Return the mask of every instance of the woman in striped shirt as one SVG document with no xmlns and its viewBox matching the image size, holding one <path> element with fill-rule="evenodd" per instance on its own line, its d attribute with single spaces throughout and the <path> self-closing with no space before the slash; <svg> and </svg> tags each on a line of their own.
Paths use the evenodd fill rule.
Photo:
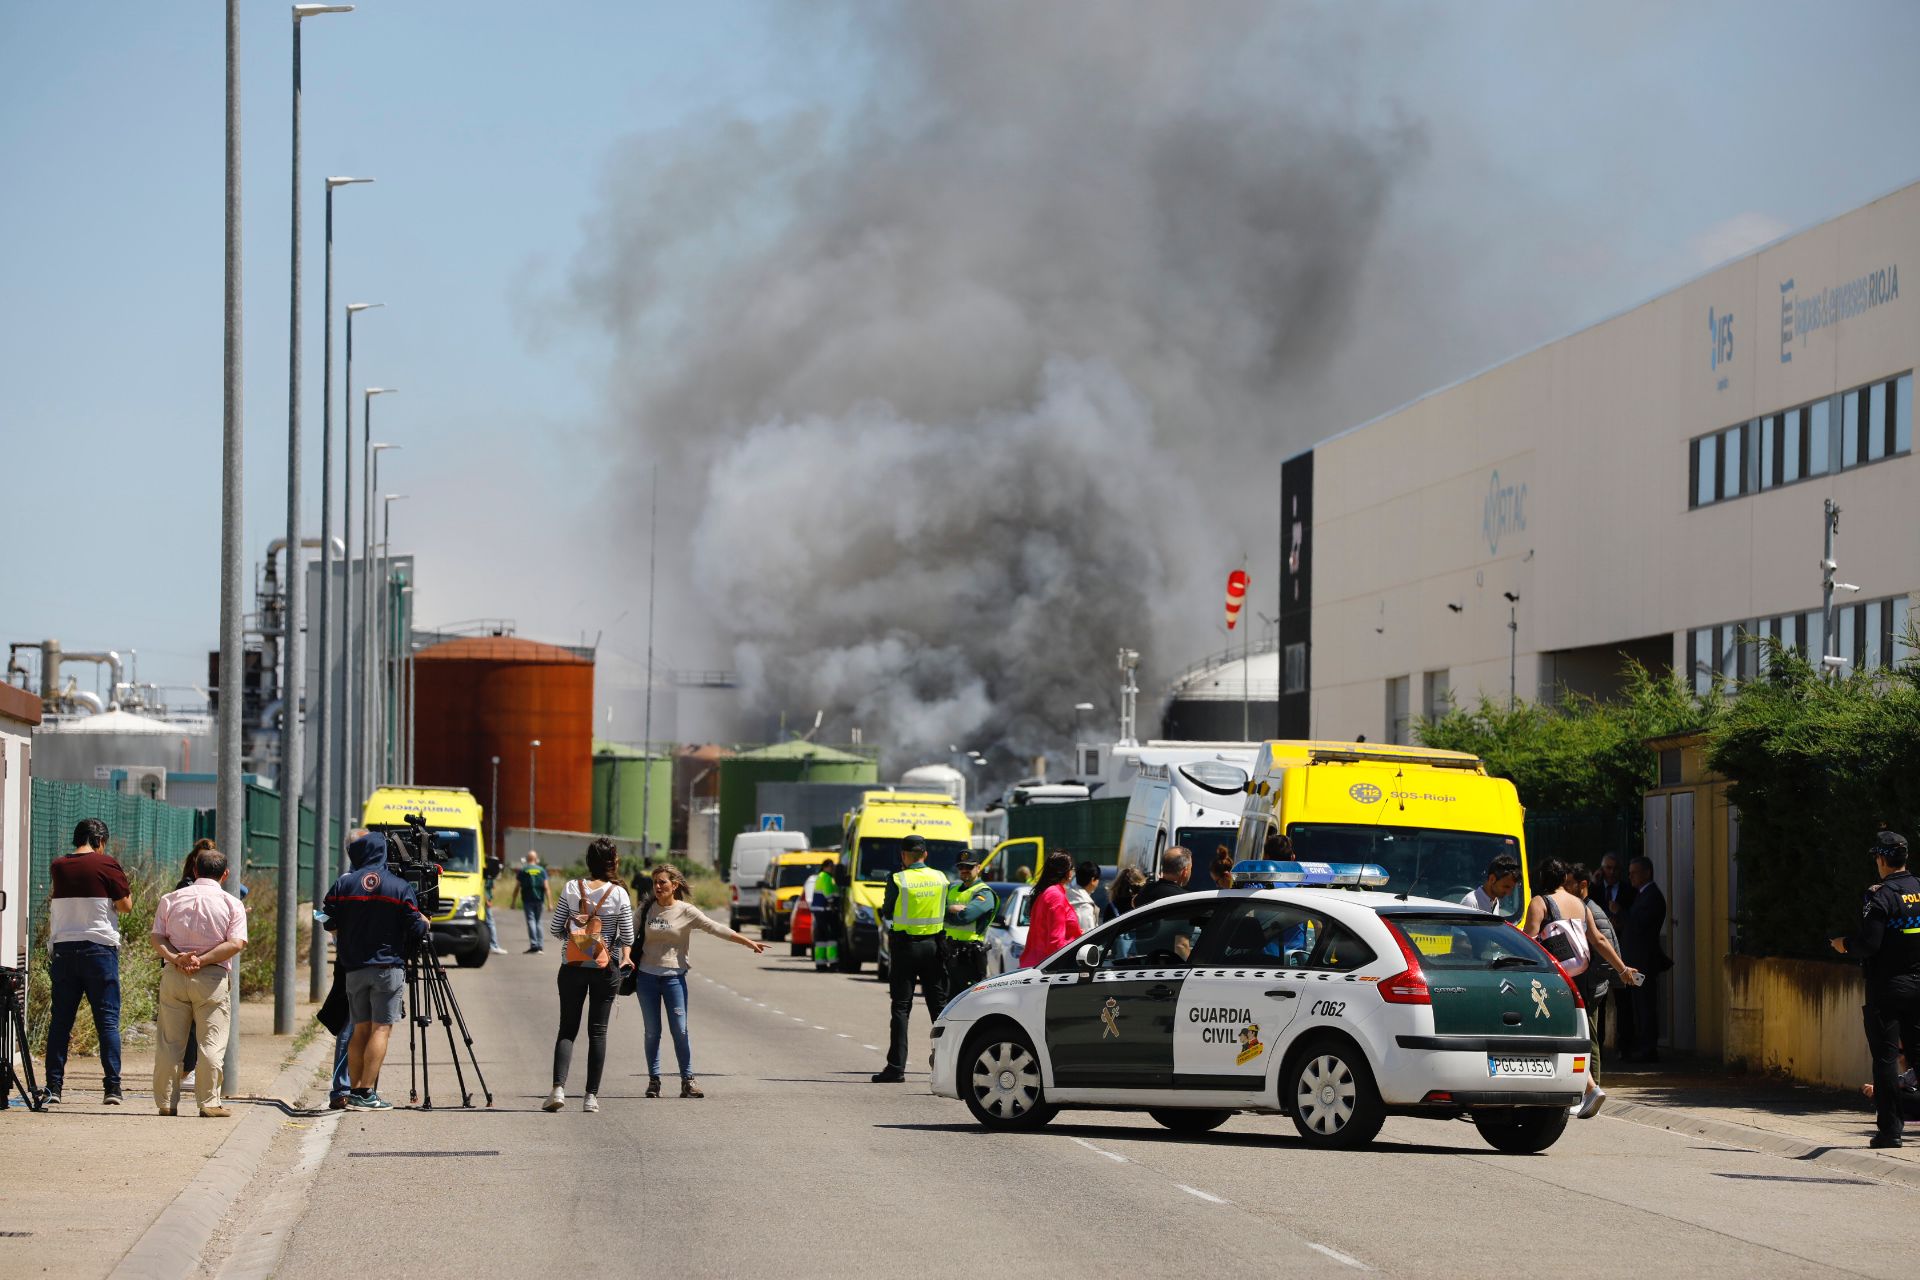
<svg viewBox="0 0 1920 1280">
<path fill-rule="evenodd" d="M 606 1053 L 608 1023 L 622 976 L 629 965 L 634 935 L 632 903 L 617 873 L 617 849 L 612 840 L 602 837 L 591 843 L 586 853 L 587 880 L 569 880 L 557 898 L 548 931 L 565 942 L 577 920 L 598 919 L 601 944 L 607 951 L 605 966 L 564 960 L 559 969 L 560 1023 L 554 1051 L 552 1091 L 542 1108 L 553 1113 L 565 1107 L 564 1089 L 584 1004 L 588 1008 L 589 1051 L 583 1110 L 595 1113 Z M 563 946 L 563 958 L 570 949 Z"/>
</svg>

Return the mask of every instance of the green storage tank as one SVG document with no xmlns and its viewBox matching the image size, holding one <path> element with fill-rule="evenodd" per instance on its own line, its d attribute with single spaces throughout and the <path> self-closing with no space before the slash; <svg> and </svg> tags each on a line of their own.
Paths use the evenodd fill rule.
<svg viewBox="0 0 1920 1280">
<path fill-rule="evenodd" d="M 661 755 L 650 755 L 639 748 L 608 742 L 595 742 L 592 760 L 591 822 L 594 833 L 629 839 L 642 839 L 643 813 L 647 829 L 646 839 L 653 852 L 665 852 L 669 847 L 672 819 L 671 758 Z"/>
<path fill-rule="evenodd" d="M 763 782 L 825 782 L 878 784 L 877 755 L 856 754 L 809 742 L 795 740 L 739 753 L 720 760 L 719 803 L 719 868 L 724 877 L 730 868 L 733 835 L 757 829 L 759 816 L 755 811 L 757 786 Z"/>
</svg>

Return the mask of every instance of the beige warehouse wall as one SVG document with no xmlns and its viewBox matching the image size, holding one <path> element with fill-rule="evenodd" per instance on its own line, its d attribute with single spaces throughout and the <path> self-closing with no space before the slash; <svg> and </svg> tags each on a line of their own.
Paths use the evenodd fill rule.
<svg viewBox="0 0 1920 1280">
<path fill-rule="evenodd" d="M 1316 449 L 1313 643 L 1314 733 L 1385 732 L 1384 680 L 1420 673 L 1447 667 L 1459 698 L 1507 693 L 1507 589 L 1518 592 L 1521 695 L 1534 695 L 1539 652 L 1608 643 L 1819 606 L 1820 511 L 1827 496 L 1841 503 L 1840 574 L 1871 598 L 1920 589 L 1920 464 L 1911 455 L 1690 511 L 1688 444 L 1696 436 L 1920 366 L 1920 184 L 1691 281 L 1661 297 L 1333 439 Z M 1798 301 L 1892 265 L 1903 274 L 1899 298 L 1788 341 L 1782 360 L 1782 283 L 1791 280 Z M 1731 358 L 1714 365 L 1709 313 L 1732 317 Z M 1505 527 L 1488 519 L 1510 488 Z"/>
</svg>

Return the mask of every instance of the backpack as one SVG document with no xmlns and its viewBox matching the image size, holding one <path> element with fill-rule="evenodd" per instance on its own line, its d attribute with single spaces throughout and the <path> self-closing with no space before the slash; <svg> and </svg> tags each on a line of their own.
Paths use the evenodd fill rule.
<svg viewBox="0 0 1920 1280">
<path fill-rule="evenodd" d="M 1548 917 L 1542 926 L 1537 940 L 1562 967 L 1569 977 L 1575 977 L 1585 972 L 1590 962 L 1590 945 L 1583 928 L 1575 928 L 1574 923 L 1564 918 L 1554 900 L 1553 894 L 1542 895 Z"/>
<path fill-rule="evenodd" d="M 608 883 L 590 906 L 586 902 L 584 888 L 576 890 L 578 905 L 572 916 L 565 942 L 565 964 L 601 968 L 606 968 L 610 960 L 610 950 L 603 936 L 603 922 L 600 916 L 600 910 L 614 885 Z"/>
</svg>

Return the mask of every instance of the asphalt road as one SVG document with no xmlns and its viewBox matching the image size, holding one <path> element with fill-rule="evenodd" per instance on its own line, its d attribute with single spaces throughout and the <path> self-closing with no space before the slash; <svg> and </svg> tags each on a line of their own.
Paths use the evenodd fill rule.
<svg viewBox="0 0 1920 1280">
<path fill-rule="evenodd" d="M 960 1104 L 925 1092 L 926 1016 L 916 1009 L 912 1075 L 905 1086 L 870 1085 L 885 1037 L 886 993 L 870 976 L 821 975 L 777 945 L 764 957 L 700 936 L 694 946 L 691 1015 L 696 1071 L 709 1098 L 680 1101 L 666 1044 L 668 1098 L 646 1101 L 642 1016 L 631 998 L 617 1006 L 599 1115 L 578 1110 L 586 1045 L 577 1050 L 566 1112 L 543 1114 L 557 1009 L 554 954 L 496 956 L 484 970 L 453 974 L 496 1103 L 492 1110 L 460 1111 L 451 1078 L 436 1070 L 436 1111 L 346 1115 L 297 1202 L 298 1218 L 276 1276 L 552 1274 L 746 1276 L 1043 1274 L 1049 1276 L 1343 1275 L 1360 1268 L 1424 1278 L 1502 1272 L 1743 1276 L 1910 1275 L 1920 1251 L 1908 1240 L 1920 1193 L 1613 1119 L 1577 1123 L 1549 1154 L 1523 1158 L 1493 1153 L 1467 1123 L 1391 1119 L 1375 1149 L 1344 1154 L 1305 1150 L 1284 1118 L 1241 1116 L 1203 1138 L 1174 1138 L 1143 1115 L 1073 1111 L 1032 1135 L 983 1132 Z M 405 1099 L 405 1044 L 390 1055 L 383 1093 Z M 940 1252 L 920 1260 L 900 1256 L 904 1237 L 939 1241 Z M 525 944 L 511 925 L 502 942 Z"/>
</svg>

